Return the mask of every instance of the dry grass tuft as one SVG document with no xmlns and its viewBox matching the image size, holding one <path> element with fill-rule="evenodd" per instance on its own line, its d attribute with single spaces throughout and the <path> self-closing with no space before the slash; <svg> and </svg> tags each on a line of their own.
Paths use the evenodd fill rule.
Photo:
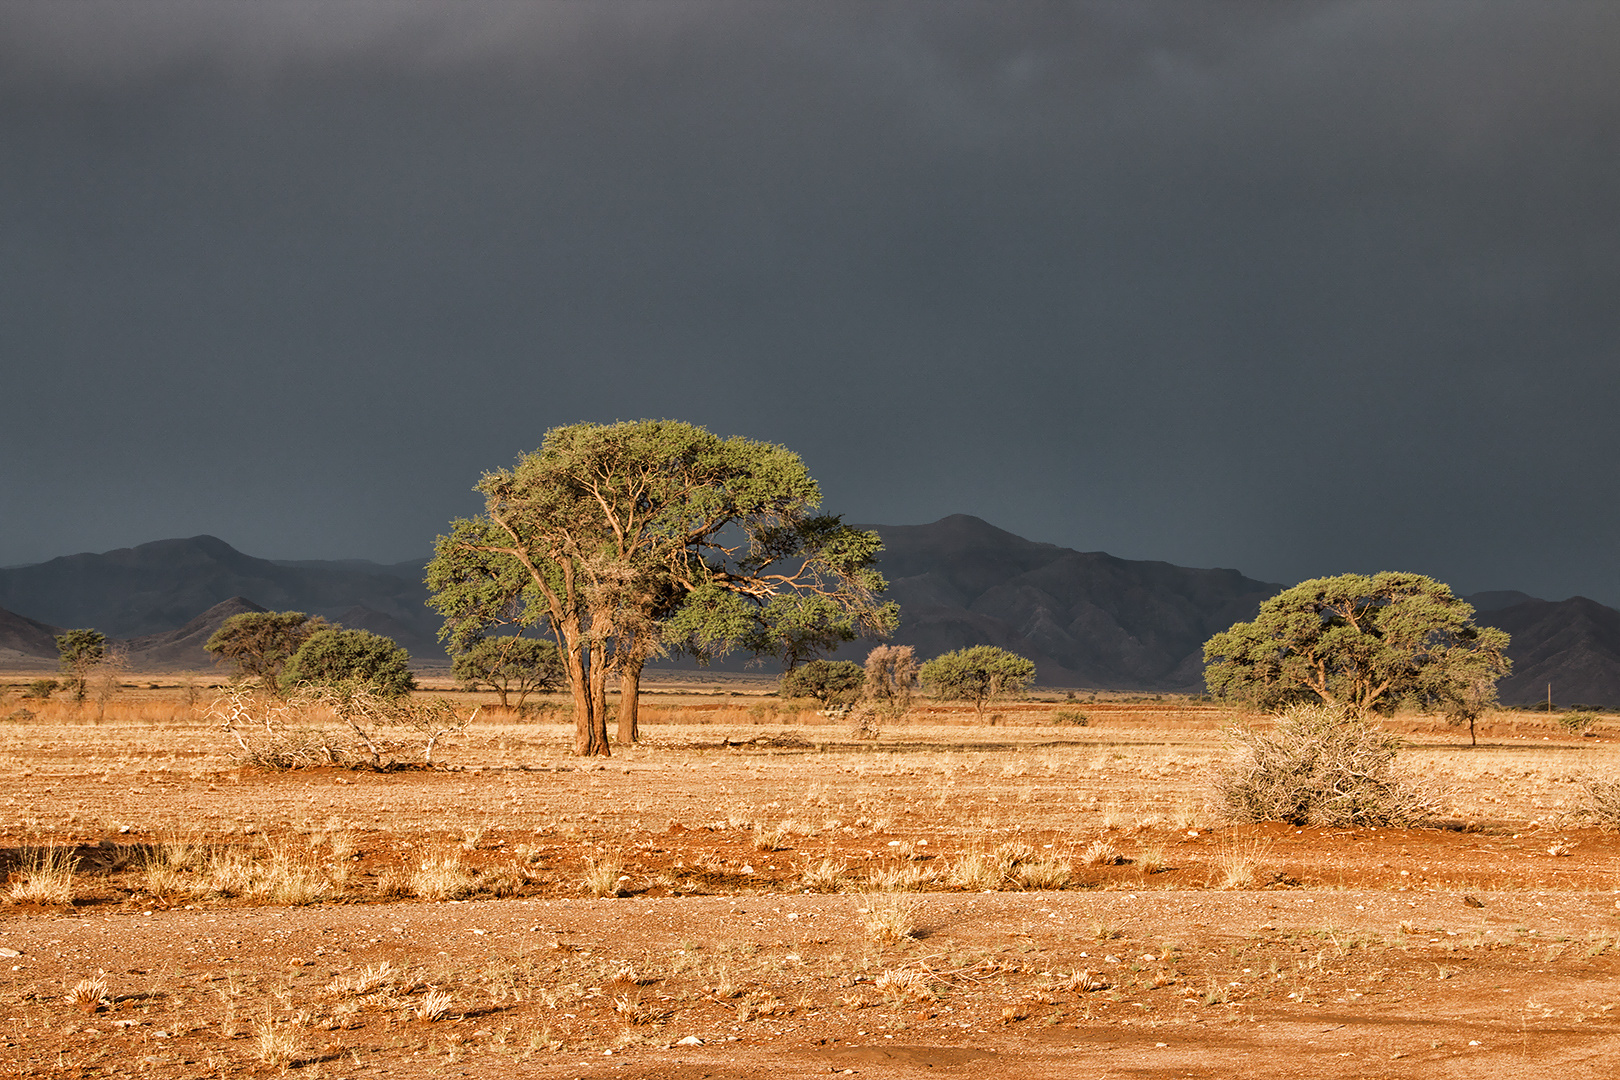
<svg viewBox="0 0 1620 1080">
<path fill-rule="evenodd" d="M 475 885 L 474 875 L 462 862 L 458 852 L 444 852 L 426 857 L 411 875 L 409 883 L 411 893 L 420 899 L 437 901 L 461 899 L 473 893 Z"/>
<path fill-rule="evenodd" d="M 616 859 L 599 859 L 591 858 L 586 860 L 586 866 L 581 885 L 588 894 L 598 897 L 619 897 L 623 890 L 623 865 Z"/>
<path fill-rule="evenodd" d="M 1091 843 L 1080 856 L 1081 863 L 1086 866 L 1113 866 L 1123 862 L 1123 858 L 1110 842 L 1103 838 L 1098 838 Z"/>
<path fill-rule="evenodd" d="M 446 1017 L 453 1003 L 453 996 L 444 990 L 434 989 L 425 994 L 414 1010 L 414 1014 L 418 1020 L 425 1022 L 436 1022 Z"/>
<path fill-rule="evenodd" d="M 68 905 L 74 900 L 74 875 L 80 861 L 71 848 L 57 845 L 22 850 L 20 870 L 23 878 L 10 884 L 9 898 L 14 902 Z"/>
<path fill-rule="evenodd" d="M 910 1001 L 924 1001 L 933 1000 L 935 996 L 928 984 L 929 978 L 925 972 L 916 970 L 885 970 L 874 982 L 874 989 L 888 997 L 895 1005 Z"/>
<path fill-rule="evenodd" d="M 1259 838 L 1245 839 L 1228 835 L 1217 844 L 1215 863 L 1219 876 L 1214 884 L 1223 889 L 1240 889 L 1252 887 L 1258 883 L 1258 876 L 1270 853 L 1272 846 L 1270 841 Z"/>
<path fill-rule="evenodd" d="M 917 929 L 915 918 L 921 907 L 921 901 L 898 893 L 871 894 L 863 923 L 863 928 L 868 939 L 882 943 L 892 944 L 907 940 L 915 936 Z"/>
<path fill-rule="evenodd" d="M 299 1059 L 302 1043 L 297 1031 L 289 1024 L 276 1024 L 268 1020 L 262 1023 L 256 1023 L 256 1050 L 259 1060 L 270 1066 L 285 1069 Z"/>
<path fill-rule="evenodd" d="M 849 869 L 848 864 L 827 858 L 814 865 L 806 863 L 801 872 L 801 879 L 804 887 L 823 893 L 832 893 L 841 891 Z"/>
</svg>

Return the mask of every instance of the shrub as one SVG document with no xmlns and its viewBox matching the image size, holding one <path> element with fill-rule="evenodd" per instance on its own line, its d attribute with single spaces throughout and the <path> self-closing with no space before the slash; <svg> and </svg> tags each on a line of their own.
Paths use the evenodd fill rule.
<svg viewBox="0 0 1620 1080">
<path fill-rule="evenodd" d="M 1598 717 L 1595 713 L 1584 711 L 1572 711 L 1558 715 L 1557 721 L 1562 728 L 1572 735 L 1581 736 L 1597 723 Z"/>
<path fill-rule="evenodd" d="M 1245 727 L 1234 728 L 1229 735 L 1238 748 L 1237 760 L 1217 773 L 1214 781 L 1216 806 L 1234 822 L 1282 821 L 1298 825 L 1339 826 L 1402 826 L 1416 824 L 1435 811 L 1433 796 L 1397 777 L 1394 766 L 1402 742 L 1366 720 L 1325 705 L 1294 705 L 1286 709 L 1271 732 Z"/>
<path fill-rule="evenodd" d="M 282 669 L 280 679 L 283 689 L 290 689 L 301 683 L 322 686 L 362 683 L 378 696 L 396 699 L 414 688 L 414 679 L 409 669 L 409 654 L 392 639 L 363 630 L 351 630 L 326 627 L 317 630 L 304 641 Z"/>
<path fill-rule="evenodd" d="M 1578 815 L 1606 831 L 1620 830 L 1620 781 L 1590 775 L 1582 781 L 1584 805 L 1577 811 Z"/>
<path fill-rule="evenodd" d="M 807 697 L 817 699 L 826 709 L 849 704 L 858 696 L 865 677 L 862 667 L 852 661 L 813 660 L 784 674 L 781 685 L 782 693 L 789 697 Z"/>
<path fill-rule="evenodd" d="M 48 698 L 62 686 L 55 678 L 43 678 L 31 681 L 20 695 L 20 697 L 44 700 Z"/>
<path fill-rule="evenodd" d="M 1066 708 L 1057 710 L 1053 714 L 1052 724 L 1084 727 L 1089 725 L 1089 718 L 1087 714 L 1076 709 Z"/>
</svg>

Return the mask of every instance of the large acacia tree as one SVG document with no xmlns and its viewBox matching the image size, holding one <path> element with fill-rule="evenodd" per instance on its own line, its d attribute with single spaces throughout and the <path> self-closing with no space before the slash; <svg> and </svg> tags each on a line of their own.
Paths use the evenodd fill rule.
<svg viewBox="0 0 1620 1080">
<path fill-rule="evenodd" d="M 1355 715 L 1390 712 L 1404 700 L 1440 710 L 1452 710 L 1487 692 L 1494 701 L 1494 682 L 1509 672 L 1510 663 L 1504 655 L 1509 639 L 1505 631 L 1473 623 L 1474 608 L 1454 595 L 1447 585 L 1413 573 L 1385 572 L 1369 576 L 1354 574 L 1305 581 L 1266 601 L 1254 621 L 1237 623 L 1204 644 L 1205 682 L 1213 695 L 1272 710 L 1297 702 L 1322 702 Z"/>
<path fill-rule="evenodd" d="M 607 425 L 581 423 L 549 430 L 539 450 L 522 456 L 514 468 L 486 473 L 476 488 L 486 497 L 483 515 L 453 522 L 450 535 L 440 537 L 426 576 L 434 606 L 446 619 L 440 637 L 461 648 L 494 626 L 547 624 L 559 643 L 576 714 L 576 753 L 607 754 L 606 687 L 610 673 L 620 676 L 619 740 L 635 739 L 639 678 L 645 661 L 670 645 L 704 657 L 741 647 L 771 652 L 790 632 L 801 651 L 807 639 L 889 633 L 896 620 L 895 607 L 878 601 L 887 584 L 873 567 L 880 544 L 876 534 L 850 528 L 835 517 L 817 514 L 821 491 L 798 456 L 783 447 L 737 437 L 724 439 L 690 423 L 638 420 Z M 780 630 L 790 615 L 802 616 L 790 631 Z"/>
</svg>

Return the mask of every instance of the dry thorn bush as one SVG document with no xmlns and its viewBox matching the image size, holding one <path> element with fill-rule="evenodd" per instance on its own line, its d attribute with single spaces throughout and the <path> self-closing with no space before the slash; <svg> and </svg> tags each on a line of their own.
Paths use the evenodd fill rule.
<svg viewBox="0 0 1620 1080">
<path fill-rule="evenodd" d="M 1577 816 L 1606 831 L 1620 830 L 1620 781 L 1597 776 L 1588 776 L 1581 781 L 1582 804 L 1576 812 Z"/>
<path fill-rule="evenodd" d="M 1236 726 L 1228 734 L 1238 751 L 1236 760 L 1217 772 L 1214 782 L 1216 804 L 1229 820 L 1241 823 L 1273 821 L 1328 827 L 1365 826 L 1411 827 L 1433 816 L 1437 809 L 1436 795 L 1395 774 L 1395 761 L 1402 740 L 1377 728 L 1373 722 L 1323 705 L 1298 705 L 1287 707 L 1271 731 Z"/>
</svg>

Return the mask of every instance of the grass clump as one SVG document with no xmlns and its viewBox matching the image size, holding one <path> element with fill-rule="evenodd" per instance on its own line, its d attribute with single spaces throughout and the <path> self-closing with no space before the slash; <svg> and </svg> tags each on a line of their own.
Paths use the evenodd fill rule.
<svg viewBox="0 0 1620 1080">
<path fill-rule="evenodd" d="M 434 901 L 461 899 L 471 894 L 475 887 L 475 876 L 462 862 L 458 852 L 445 852 L 425 858 L 411 875 L 409 883 L 411 892 L 420 899 Z"/>
<path fill-rule="evenodd" d="M 1298 705 L 1287 708 L 1270 731 L 1238 726 L 1228 734 L 1238 751 L 1236 760 L 1215 774 L 1214 782 L 1216 806 L 1229 820 L 1240 823 L 1280 821 L 1298 825 L 1399 827 L 1419 824 L 1433 815 L 1437 807 L 1433 795 L 1398 776 L 1394 764 L 1402 741 L 1366 720 L 1323 705 Z"/>
<path fill-rule="evenodd" d="M 597 897 L 619 897 L 623 891 L 623 866 L 619 861 L 609 858 L 600 860 L 593 858 L 587 859 L 581 885 L 589 895 Z"/>
<path fill-rule="evenodd" d="M 871 894 L 865 914 L 863 927 L 868 938 L 879 943 L 894 944 L 911 939 L 917 934 L 916 917 L 921 907 L 921 901 L 901 893 Z"/>
<path fill-rule="evenodd" d="M 69 905 L 74 899 L 74 875 L 80 861 L 71 848 L 55 845 L 45 847 L 24 849 L 21 854 L 21 879 L 13 882 L 9 890 L 9 897 L 13 902 Z"/>
</svg>

